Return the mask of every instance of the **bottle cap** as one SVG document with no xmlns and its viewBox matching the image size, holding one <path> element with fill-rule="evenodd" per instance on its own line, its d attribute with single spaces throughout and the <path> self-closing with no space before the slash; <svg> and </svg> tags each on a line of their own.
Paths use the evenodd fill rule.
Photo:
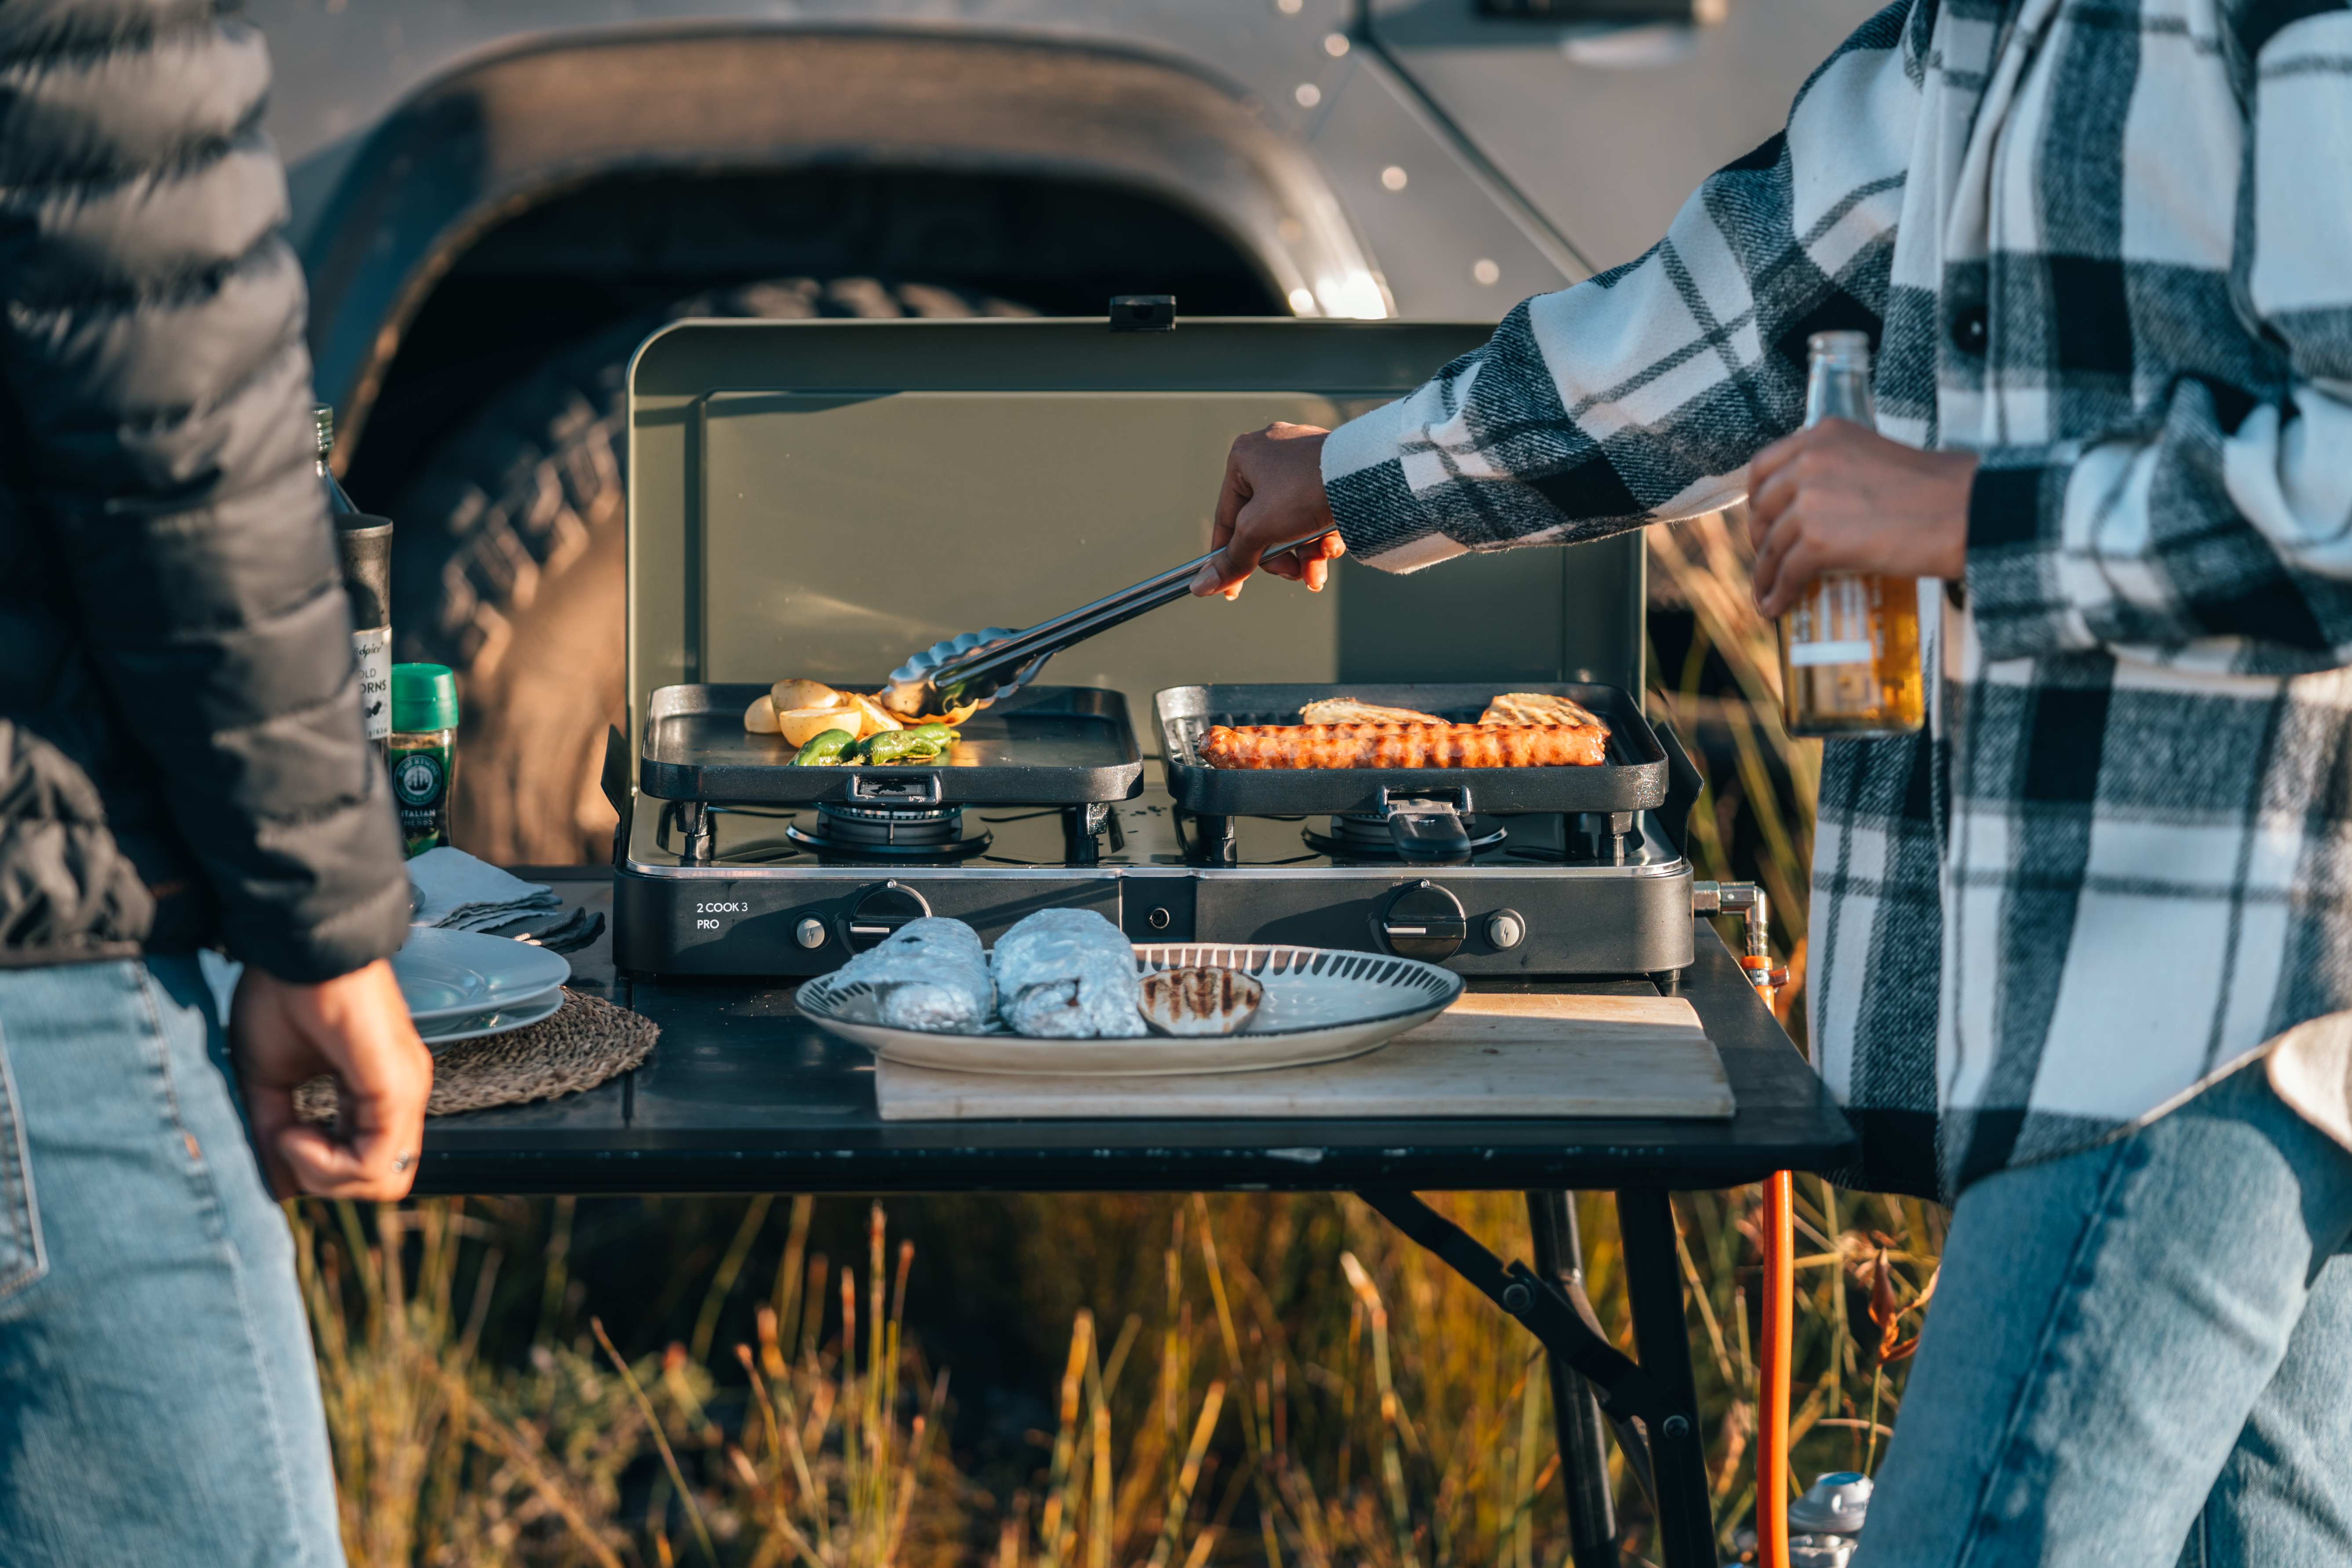
<svg viewBox="0 0 2352 1568">
<path fill-rule="evenodd" d="M 314 426 L 316 453 L 322 461 L 331 457 L 334 436 L 334 413 L 331 405 L 314 405 Z"/>
<path fill-rule="evenodd" d="M 410 733 L 456 728 L 459 722 L 459 710 L 454 671 L 443 665 L 421 663 L 394 664 L 391 673 L 391 721 L 394 731 Z"/>
<path fill-rule="evenodd" d="M 1816 332 L 1808 337 L 1809 359 L 1818 362 L 1823 359 L 1853 363 L 1866 368 L 1870 359 L 1870 339 L 1867 333 L 1858 331 L 1843 330 Z"/>
</svg>

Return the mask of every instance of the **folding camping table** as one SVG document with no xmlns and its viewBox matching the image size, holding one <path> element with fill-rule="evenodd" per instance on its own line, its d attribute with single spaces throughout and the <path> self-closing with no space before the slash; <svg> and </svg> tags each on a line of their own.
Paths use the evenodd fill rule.
<svg viewBox="0 0 2352 1568">
<path fill-rule="evenodd" d="M 1822 1084 L 1796 1052 L 1709 925 L 1698 921 L 1696 962 L 1680 983 L 1720 1055 L 1738 1105 L 1730 1120 L 881 1121 L 874 1100 L 871 1058 L 799 1016 L 790 984 L 633 980 L 612 970 L 608 938 L 573 956 L 576 986 L 641 1012 L 661 1026 L 660 1043 L 646 1065 L 594 1090 L 541 1104 L 472 1112 L 429 1124 L 417 1184 L 418 1194 L 1354 1191 L 1527 1325 L 1549 1349 L 1576 1564 L 1615 1563 L 1598 1423 L 1612 1420 L 1639 1473 L 1646 1446 L 1666 1568 L 1714 1568 L 1713 1534 L 1670 1192 L 1752 1184 L 1776 1170 L 1823 1171 L 1852 1159 L 1855 1139 Z M 1567 1193 L 1604 1187 L 1616 1192 L 1638 1363 L 1609 1343 L 1584 1301 Z M 1535 1227 L 1536 1267 L 1502 1263 L 1412 1195 L 1416 1191 L 1523 1190 Z M 601 868 L 526 871 L 556 883 L 569 902 L 610 910 L 610 875 Z M 1530 985 L 1557 993 L 1654 994 L 1644 980 Z"/>
</svg>

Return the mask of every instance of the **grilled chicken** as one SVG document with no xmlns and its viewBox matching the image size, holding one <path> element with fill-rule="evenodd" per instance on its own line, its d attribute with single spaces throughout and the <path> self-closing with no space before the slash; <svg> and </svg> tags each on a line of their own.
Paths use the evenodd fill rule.
<svg viewBox="0 0 2352 1568">
<path fill-rule="evenodd" d="M 1507 693 L 1496 696 L 1479 720 L 1481 724 L 1554 726 L 1594 728 L 1606 736 L 1609 728 L 1589 710 L 1565 697 L 1531 693 Z"/>
<path fill-rule="evenodd" d="M 1439 716 L 1397 708 L 1381 707 L 1344 697 L 1312 701 L 1299 710 L 1301 721 L 1308 725 L 1371 724 L 1445 724 L 1447 721 Z"/>
<path fill-rule="evenodd" d="M 1467 724 L 1213 726 L 1199 752 L 1204 764 L 1225 769 L 1473 768 L 1599 765 L 1604 761 L 1608 731 L 1599 726 Z"/>
<path fill-rule="evenodd" d="M 1210 1037 L 1235 1034 L 1255 1015 L 1264 996 L 1263 983 L 1247 973 L 1223 967 L 1183 967 L 1144 975 L 1140 982 L 1140 1011 L 1151 1027 L 1166 1035 Z"/>
</svg>

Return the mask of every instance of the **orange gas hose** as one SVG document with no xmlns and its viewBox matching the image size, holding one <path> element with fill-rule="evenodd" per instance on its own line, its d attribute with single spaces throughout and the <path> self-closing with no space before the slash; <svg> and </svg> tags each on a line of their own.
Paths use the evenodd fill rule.
<svg viewBox="0 0 2352 1568">
<path fill-rule="evenodd" d="M 1759 1568 L 1789 1568 L 1789 1446 L 1792 1338 L 1793 1272 L 1792 1175 L 1785 1171 L 1773 1173 L 1763 1184 L 1762 1241 L 1762 1328 L 1759 1365 L 1756 1523 Z"/>
<path fill-rule="evenodd" d="M 1762 1331 L 1759 1367 L 1756 1529 L 1758 1568 L 1790 1568 L 1788 1511 L 1790 1491 L 1789 1464 L 1793 1300 L 1793 1194 L 1791 1172 L 1770 1174 L 1762 1185 Z M 1774 970 L 1769 953 L 1769 900 L 1754 883 L 1726 883 L 1717 887 L 1717 908 L 1740 908 L 1746 915 L 1746 949 L 1738 963 L 1767 1008 L 1772 1009 L 1780 988 L 1788 984 L 1787 970 Z"/>
</svg>

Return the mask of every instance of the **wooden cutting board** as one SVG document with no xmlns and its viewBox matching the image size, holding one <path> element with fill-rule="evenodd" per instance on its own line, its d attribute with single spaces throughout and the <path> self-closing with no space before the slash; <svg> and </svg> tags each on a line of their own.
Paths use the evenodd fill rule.
<svg viewBox="0 0 2352 1568">
<path fill-rule="evenodd" d="M 1729 1118 L 1736 1107 L 1720 1059 L 1686 999 L 1514 994 L 1466 994 L 1441 1016 L 1364 1056 L 1335 1063 L 1262 1072 L 1145 1078 L 961 1074 L 877 1061 L 875 1088 L 884 1121 L 1164 1118 Z"/>
</svg>

